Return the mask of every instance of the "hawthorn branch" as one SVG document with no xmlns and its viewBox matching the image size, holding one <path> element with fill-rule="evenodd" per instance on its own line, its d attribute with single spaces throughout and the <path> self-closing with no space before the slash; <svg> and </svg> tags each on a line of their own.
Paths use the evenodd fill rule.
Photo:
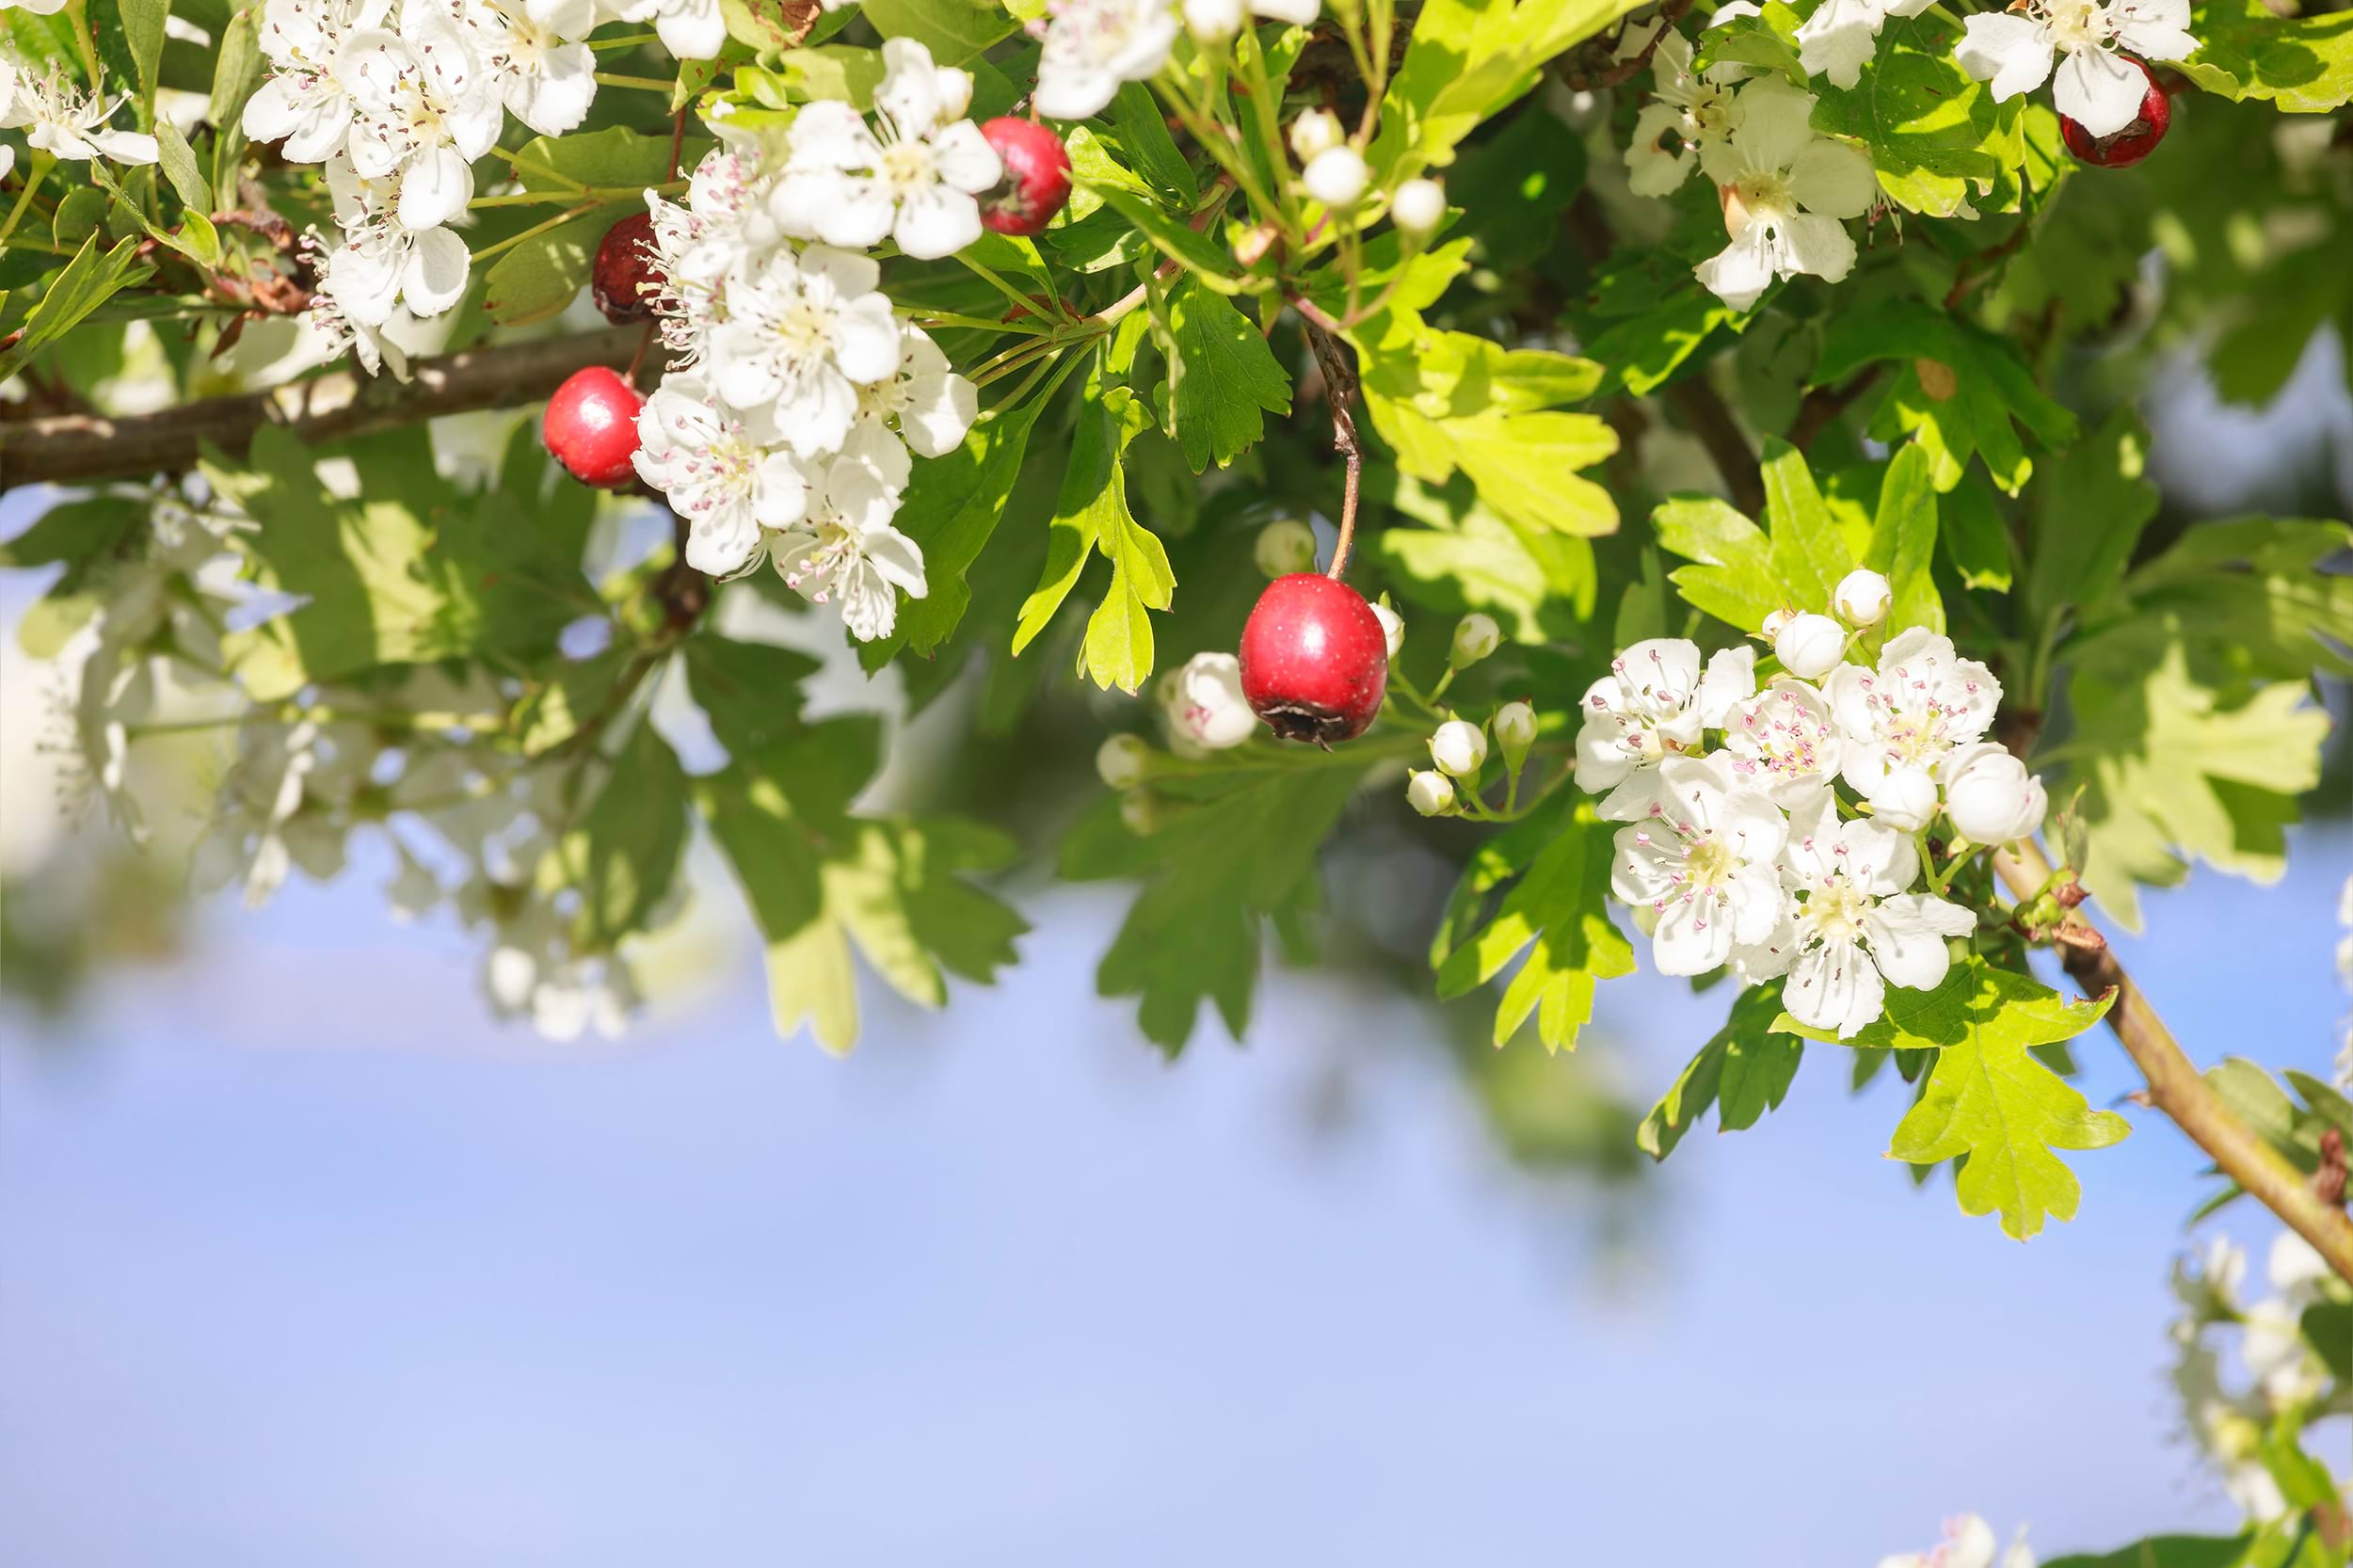
<svg viewBox="0 0 2353 1568">
<path fill-rule="evenodd" d="M 207 400 L 140 416 L 63 415 L 0 426 L 0 489 L 36 482 L 65 483 L 149 475 L 192 469 L 205 445 L 241 457 L 261 427 L 276 424 L 308 447 L 396 427 L 442 414 L 515 406 L 542 399 L 576 371 L 599 364 L 616 369 L 628 365 L 640 335 L 632 326 L 575 336 L 475 349 L 416 363 L 407 383 L 344 371 L 263 392 Z"/>
<path fill-rule="evenodd" d="M 2148 1102 L 2168 1116 L 2230 1177 L 2312 1244 L 2339 1276 L 2353 1283 L 2353 1223 L 2339 1204 L 2328 1202 L 2310 1181 L 2263 1138 L 2234 1116 L 2196 1067 L 2099 934 L 2076 908 L 2066 911 L 2057 946 L 2063 968 L 2089 995 L 2116 994 L 2105 1019 L 2148 1083 Z M 2040 848 L 2028 840 L 1994 856 L 1994 871 L 2021 904 L 2039 898 L 2052 878 L 2052 869 Z"/>
<path fill-rule="evenodd" d="M 1357 378 L 1335 334 L 1339 328 L 1327 312 L 1302 296 L 1292 299 L 1305 320 L 1306 335 L 1322 376 L 1324 395 L 1332 416 L 1335 450 L 1342 456 L 1344 467 L 1344 493 L 1334 554 L 1326 574 L 1337 581 L 1342 579 L 1349 560 L 1359 501 L 1363 457 L 1351 407 L 1357 386 Z"/>
</svg>

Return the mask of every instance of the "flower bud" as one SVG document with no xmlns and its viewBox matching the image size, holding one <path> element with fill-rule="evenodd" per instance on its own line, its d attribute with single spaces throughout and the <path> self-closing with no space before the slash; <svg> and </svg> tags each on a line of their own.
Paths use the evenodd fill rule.
<svg viewBox="0 0 2353 1568">
<path fill-rule="evenodd" d="M 2041 781 L 2030 776 L 2023 763 L 2001 745 L 1980 742 L 1950 752 L 1940 766 L 1945 788 L 1945 814 L 1957 832 L 1973 842 L 1999 846 L 2028 837 L 2040 828 L 2046 810 L 2046 796 Z"/>
<path fill-rule="evenodd" d="M 1531 704 L 1516 699 L 1499 708 L 1492 720 L 1494 731 L 1508 768 L 1515 773 L 1537 736 L 1537 722 Z"/>
<path fill-rule="evenodd" d="M 1291 150 L 1303 166 L 1310 164 L 1322 153 L 1339 147 L 1345 140 L 1345 132 L 1337 117 L 1326 109 L 1312 109 L 1302 113 L 1292 123 L 1289 137 Z"/>
<path fill-rule="evenodd" d="M 1328 208 L 1342 209 L 1354 205 L 1363 194 L 1370 174 L 1363 157 L 1353 148 L 1342 144 L 1319 153 L 1305 167 L 1301 181 L 1308 195 Z"/>
<path fill-rule="evenodd" d="M 1162 815 L 1159 798 L 1148 790 L 1137 789 L 1125 792 L 1120 799 L 1120 814 L 1123 823 L 1130 832 L 1139 837 L 1150 836 L 1160 824 Z"/>
<path fill-rule="evenodd" d="M 1433 760 L 1443 773 L 1460 778 L 1476 778 L 1487 757 L 1487 740 L 1481 728 L 1464 720 L 1449 720 L 1440 726 L 1431 738 L 1429 744 Z"/>
<path fill-rule="evenodd" d="M 1243 0 L 1184 0 L 1182 14 L 1189 32 L 1197 43 L 1211 45 L 1225 42 L 1236 37 L 1242 26 L 1245 10 Z"/>
<path fill-rule="evenodd" d="M 1494 618 L 1481 612 L 1471 612 L 1461 618 L 1454 632 L 1450 654 L 1450 665 L 1456 669 L 1465 668 L 1492 655 L 1500 644 L 1500 630 Z"/>
<path fill-rule="evenodd" d="M 1774 639 L 1774 651 L 1789 673 L 1808 680 L 1820 678 L 1838 664 L 1844 654 L 1847 631 L 1829 616 L 1809 613 L 1795 616 L 1780 628 Z"/>
<path fill-rule="evenodd" d="M 1107 737 L 1098 749 L 1096 759 L 1096 771 L 1103 783 L 1111 789 L 1124 791 L 1130 789 L 1143 780 L 1150 765 L 1151 746 L 1134 734 L 1120 733 Z"/>
<path fill-rule="evenodd" d="M 1452 783 L 1445 775 L 1434 771 L 1419 770 L 1410 774 L 1407 794 L 1408 803 L 1416 812 L 1426 817 L 1449 814 L 1456 808 Z"/>
<path fill-rule="evenodd" d="M 1172 737 L 1179 737 L 1205 751 L 1224 750 L 1244 744 L 1256 734 L 1259 721 L 1243 695 L 1238 658 L 1234 654 L 1211 651 L 1194 655 L 1162 691 L 1164 712 Z"/>
<path fill-rule="evenodd" d="M 1248 0 L 1248 8 L 1252 14 L 1267 20 L 1301 26 L 1312 24 L 1323 9 L 1321 0 Z"/>
<path fill-rule="evenodd" d="M 1868 568 L 1857 568 L 1845 576 L 1835 587 L 1833 603 L 1838 616 L 1854 628 L 1863 629 L 1876 625 L 1887 616 L 1892 600 L 1892 587 L 1886 576 Z"/>
<path fill-rule="evenodd" d="M 1316 542 L 1311 528 L 1304 521 L 1285 519 L 1269 523 L 1260 532 L 1255 544 L 1255 557 L 1258 569 L 1269 578 L 1309 571 L 1315 567 Z"/>
<path fill-rule="evenodd" d="M 1425 178 L 1417 178 L 1401 184 L 1391 199 L 1391 216 L 1398 228 L 1409 234 L 1419 236 L 1433 232 L 1445 218 L 1447 200 L 1443 188 L 1437 182 Z"/>
<path fill-rule="evenodd" d="M 1781 632 L 1794 616 L 1795 612 L 1785 609 L 1775 609 L 1766 616 L 1761 626 L 1759 635 L 1769 644 L 1777 638 Z"/>
<path fill-rule="evenodd" d="M 1925 770 L 1913 766 L 1891 770 L 1867 797 L 1873 821 L 1906 833 L 1921 827 L 1936 813 L 1937 800 L 1935 782 Z"/>
<path fill-rule="evenodd" d="M 1404 634 L 1401 617 L 1385 602 L 1376 602 L 1371 607 L 1385 632 L 1388 656 L 1394 661 L 1400 651 Z"/>
</svg>

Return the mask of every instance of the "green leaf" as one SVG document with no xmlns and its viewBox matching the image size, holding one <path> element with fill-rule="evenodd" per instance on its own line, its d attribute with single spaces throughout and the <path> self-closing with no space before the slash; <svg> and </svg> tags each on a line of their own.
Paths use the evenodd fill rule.
<svg viewBox="0 0 2353 1568">
<path fill-rule="evenodd" d="M 1767 501 L 1767 521 L 1773 569 L 1797 609 L 1828 614 L 1836 585 L 1856 565 L 1837 521 L 1824 502 L 1802 453 L 1777 438 L 1767 438 L 1761 468 Z"/>
<path fill-rule="evenodd" d="M 1964 1214 L 1998 1212 L 2004 1232 L 2022 1240 L 2041 1231 L 2046 1215 L 2070 1221 L 2078 1209 L 2081 1184 L 2052 1150 L 2093 1150 L 2118 1143 L 2130 1128 L 2121 1114 L 2090 1109 L 2086 1098 L 2032 1054 L 2030 1048 L 2057 1044 L 2078 1035 L 2102 1018 L 2114 998 L 2069 1003 L 2035 981 L 1971 956 L 1956 964 L 1934 991 L 1888 988 L 1885 1015 L 1847 1042 L 1859 1047 L 1937 1050 L 1937 1060 L 1919 1100 L 1897 1124 L 1889 1157 L 1922 1165 L 1967 1156 L 1957 1176 L 1957 1192 Z M 1835 1038 L 1798 1024 L 1785 1014 L 1772 1027 L 1816 1039 Z"/>
<path fill-rule="evenodd" d="M 1491 980 L 1524 951 L 1527 958 L 1505 990 L 1495 1022 L 1493 1038 L 1499 1047 L 1535 1012 L 1541 1037 L 1549 1049 L 1573 1049 L 1581 1025 L 1590 1020 L 1597 981 L 1633 972 L 1633 952 L 1608 914 L 1607 897 L 1614 824 L 1597 821 L 1588 804 L 1579 804 L 1552 839 L 1527 861 L 1524 872 L 1489 920 L 1437 964 L 1437 991 L 1442 1000 L 1456 998 Z"/>
<path fill-rule="evenodd" d="M 1378 185 L 1451 162 L 1457 146 L 1485 120 L 1533 88 L 1545 62 L 1597 33 L 1638 6 L 1641 0 L 1432 0 L 1417 14 L 1407 52 L 1383 100 L 1380 131 L 1368 154 Z"/>
<path fill-rule="evenodd" d="M 1241 272 L 1233 257 L 1181 218 L 1171 215 L 1154 200 L 1124 186 L 1124 183 L 1108 180 L 1081 186 L 1101 198 L 1102 201 L 1145 235 L 1155 247 L 1186 269 L 1192 280 L 1221 294 L 1231 295 L 1241 290 Z"/>
<path fill-rule="evenodd" d="M 245 144 L 241 124 L 245 105 L 260 84 L 265 67 L 258 44 L 259 8 L 248 8 L 234 12 L 219 36 L 217 56 L 209 96 L 207 120 L 220 130 L 222 147 L 233 144 L 240 152 Z"/>
<path fill-rule="evenodd" d="M 111 8 L 103 0 L 90 7 L 92 32 L 104 34 L 106 9 L 112 8 L 118 13 L 121 42 L 126 48 L 143 101 L 152 102 L 166 34 L 165 22 L 170 8 L 169 0 L 114 0 Z"/>
<path fill-rule="evenodd" d="M 993 409 L 976 423 L 958 450 L 918 465 L 894 525 L 921 547 L 925 560 L 926 598 L 904 603 L 892 633 L 860 647 L 861 660 L 869 670 L 878 668 L 903 645 L 925 652 L 936 648 L 957 626 L 972 596 L 964 577 L 998 526 L 1021 467 L 1031 431 L 1045 399 L 1041 395 L 1011 409 Z"/>
<path fill-rule="evenodd" d="M 1664 1096 L 1647 1112 L 1637 1130 L 1637 1145 L 1655 1160 L 1664 1160 L 1711 1105 L 1718 1110 L 1720 1132 L 1732 1132 L 1753 1127 L 1767 1110 L 1778 1108 L 1796 1074 L 1803 1048 L 1802 1041 L 1771 1028 L 1780 1012 L 1782 985 L 1774 982 L 1742 990 L 1735 999 L 1726 1023 L 1689 1062 Z"/>
<path fill-rule="evenodd" d="M 2340 10 L 2282 19 L 2259 0 L 2207 0 L 2196 8 L 2189 26 L 2201 48 L 2177 67 L 2205 90 L 2234 99 L 2267 99 L 2284 113 L 2326 113 L 2353 101 L 2353 19 Z"/>
<path fill-rule="evenodd" d="M 674 754 L 650 724 L 640 722 L 607 769 L 594 800 L 561 836 L 541 871 L 542 890 L 572 889 L 582 901 L 573 920 L 573 945 L 582 952 L 609 952 L 621 937 L 642 930 L 676 878 L 687 837 L 687 779 Z"/>
<path fill-rule="evenodd" d="M 519 326 L 547 319 L 563 312 L 590 280 L 597 248 L 623 207 L 616 204 L 522 241 L 496 259 L 484 276 L 484 306 L 492 320 L 504 326 Z"/>
<path fill-rule="evenodd" d="M 860 12 L 883 37 L 912 37 L 929 47 L 937 65 L 964 66 L 994 43 L 1014 32 L 1017 24 L 1003 8 L 987 0 L 865 0 Z"/>
<path fill-rule="evenodd" d="M 1048 529 L 1046 561 L 1038 586 L 1021 605 L 1011 648 L 1017 655 L 1046 628 L 1076 583 L 1090 556 L 1100 551 L 1120 577 L 1128 530 L 1137 527 L 1127 502 L 1123 455 L 1147 421 L 1130 388 L 1103 386 L 1100 358 L 1079 407 L 1069 458 Z M 1151 660 L 1151 635 L 1147 625 L 1143 633 L 1143 664 L 1147 674 Z M 1115 579 L 1112 600 L 1122 596 L 1123 584 Z M 1123 588 L 1130 598 L 1141 584 L 1128 583 Z M 1147 566 L 1145 585 L 1156 580 Z"/>
<path fill-rule="evenodd" d="M 155 132 L 162 170 L 184 207 L 196 214 L 208 213 L 211 208 L 212 184 L 200 170 L 193 152 L 184 136 L 167 120 L 157 121 Z"/>
<path fill-rule="evenodd" d="M 2143 477 L 2150 437 L 2137 413 L 2128 406 L 2119 408 L 2100 430 L 2046 470 L 2025 598 L 2030 614 L 2041 622 L 2072 606 L 2098 605 L 2119 584 L 2146 524 L 2156 515 L 2157 488 Z"/>
<path fill-rule="evenodd" d="M 393 481 L 388 469 L 361 461 L 362 496 L 347 501 L 333 497 L 313 472 L 314 455 L 281 428 L 266 425 L 256 434 L 248 461 L 239 465 L 209 448 L 200 468 L 220 497 L 235 504 L 257 526 L 235 536 L 260 584 L 305 600 L 286 614 L 224 639 L 224 649 L 249 696 L 259 702 L 283 699 L 312 681 L 338 679 L 380 664 L 416 663 L 495 651 L 545 652 L 566 624 L 600 607 L 577 565 L 513 516 L 494 492 L 472 502 L 453 493 L 424 466 Z"/>
<path fill-rule="evenodd" d="M 1193 169 L 1176 147 L 1157 100 L 1141 82 L 1124 82 L 1113 99 L 1112 113 L 1113 129 L 1130 166 L 1164 199 L 1189 208 L 1198 200 L 1198 187 Z"/>
<path fill-rule="evenodd" d="M 1287 414 L 1290 408 L 1290 382 L 1261 333 L 1229 300 L 1187 277 L 1170 291 L 1166 303 L 1169 379 L 1162 404 L 1164 424 L 1195 472 L 1203 472 L 1213 459 L 1222 468 L 1263 438 L 1265 413 Z"/>
<path fill-rule="evenodd" d="M 2104 1555 L 2074 1554 L 2046 1560 L 2042 1568 L 2248 1568 L 2259 1538 L 2254 1530 L 2232 1537 L 2173 1535 L 2153 1536 Z"/>
<path fill-rule="evenodd" d="M 763 52 L 791 50 L 808 37 L 824 13 L 815 0 L 721 0 L 720 8 L 728 38 L 757 55 Z"/>
<path fill-rule="evenodd" d="M 13 377 L 39 350 L 70 331 L 100 305 L 131 281 L 133 271 L 140 265 L 136 256 L 139 241 L 136 236 L 124 236 L 109 249 L 100 250 L 101 234 L 92 233 L 63 269 L 49 280 L 40 298 L 24 318 L 15 344 L 0 354 L 0 382 Z"/>
<path fill-rule="evenodd" d="M 1813 118 L 1817 128 L 1861 141 L 1871 155 L 1881 189 L 1897 205 L 1930 216 L 1952 217 L 1991 195 L 2004 169 L 2015 170 L 2025 156 L 2017 130 L 2022 104 L 1995 104 L 1988 88 L 1971 79 L 1953 57 L 1948 38 L 1915 25 L 1881 40 L 1877 56 L 1853 88 L 1842 89 L 1824 80 L 1808 85 L 1821 97 Z"/>
<path fill-rule="evenodd" d="M 1940 509 L 1940 543 L 1946 560 L 1966 588 L 2008 592 L 2012 585 L 2014 568 L 2012 551 L 2006 526 L 1992 492 L 1981 477 L 1971 477 L 1950 491 Z"/>
<path fill-rule="evenodd" d="M 1940 632 L 1946 629 L 1946 616 L 1932 573 L 1938 530 L 1937 498 L 1930 480 L 1930 460 L 1922 446 L 1913 442 L 1897 451 L 1882 478 L 1870 545 L 1865 564 L 1889 578 L 1893 596 L 1884 625 L 1893 628 L 1924 626 Z"/>
<path fill-rule="evenodd" d="M 1413 602 L 1455 616 L 1474 609 L 1494 615 L 1513 641 L 1534 644 L 1570 637 L 1593 610 L 1598 585 L 1593 549 L 1585 539 L 1512 522 L 1485 505 L 1461 475 L 1445 488 L 1429 488 L 1385 465 L 1374 465 L 1364 475 L 1365 503 L 1386 505 L 1426 526 L 1394 523 L 1362 538 L 1359 547 L 1383 563 L 1385 576 Z"/>
<path fill-rule="evenodd" d="M 1676 496 L 1660 504 L 1653 513 L 1653 521 L 1662 549 L 1700 564 L 1678 568 L 1668 576 L 1687 603 L 1745 632 L 1757 632 L 1769 616 L 1783 608 L 1789 598 L 1773 565 L 1769 538 L 1754 523 L 1724 501 L 1708 496 Z"/>
<path fill-rule="evenodd" d="M 1379 759 L 1361 746 L 1323 761 L 1321 754 L 1273 753 L 1256 748 L 1224 754 L 1228 760 L 1207 779 L 1201 799 L 1163 802 L 1164 820 L 1149 837 L 1138 838 L 1122 824 L 1115 798 L 1106 795 L 1073 829 L 1063 849 L 1061 873 L 1071 880 L 1138 876 L 1150 878 L 1096 969 L 1097 990 L 1106 997 L 1136 996 L 1143 1032 L 1171 1057 L 1183 1050 L 1203 1000 L 1212 1001 L 1233 1037 L 1239 1038 L 1247 1023 L 1266 917 L 1299 913 L 1315 898 L 1315 857 L 1365 771 Z"/>
<path fill-rule="evenodd" d="M 1836 384 L 1873 361 L 1895 360 L 1901 368 L 1870 426 L 1874 437 L 1893 443 L 1906 434 L 1913 436 L 1929 450 L 1935 488 L 1945 493 L 1959 485 L 1971 456 L 1979 456 L 1996 486 L 2015 496 L 2033 470 L 2012 423 L 2014 419 L 2048 449 L 2062 447 L 2076 438 L 2075 417 L 2042 392 L 2010 342 L 1914 300 L 1888 298 L 1831 315 L 1812 384 Z"/>
</svg>

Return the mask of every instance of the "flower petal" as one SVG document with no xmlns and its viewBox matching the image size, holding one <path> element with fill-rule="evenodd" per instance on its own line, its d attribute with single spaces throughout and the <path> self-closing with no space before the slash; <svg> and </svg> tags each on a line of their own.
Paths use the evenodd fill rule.
<svg viewBox="0 0 2353 1568">
<path fill-rule="evenodd" d="M 1976 929 L 1976 917 L 1964 907 L 1922 892 L 1886 897 L 1864 916 L 1865 936 L 1879 968 L 1889 983 L 1915 989 L 1932 989 L 1944 981 L 1950 964 L 1945 938 L 1967 935 Z"/>
<path fill-rule="evenodd" d="M 1955 46 L 1954 58 L 1974 79 L 1992 83 L 1993 100 L 2000 103 L 2039 87 L 2051 74 L 2055 45 L 2046 26 L 2023 16 L 2002 13 L 1977 13 L 1964 18 L 1964 38 Z"/>
<path fill-rule="evenodd" d="M 2125 128 L 2137 117 L 2146 90 L 2146 80 L 2139 70 L 2127 61 L 2098 48 L 2085 48 L 2071 51 L 2058 65 L 2053 83 L 2053 104 L 2061 115 L 2077 120 L 2092 137 L 2106 136 Z"/>
</svg>

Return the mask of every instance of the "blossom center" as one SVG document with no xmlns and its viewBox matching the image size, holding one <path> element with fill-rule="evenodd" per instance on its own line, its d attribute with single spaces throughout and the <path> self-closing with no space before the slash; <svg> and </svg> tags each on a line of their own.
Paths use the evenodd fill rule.
<svg viewBox="0 0 2353 1568">
<path fill-rule="evenodd" d="M 1785 218 L 1795 207 L 1788 179 L 1779 170 L 1754 170 L 1724 188 L 1722 197 L 1727 232 L 1736 238 L 1753 222 Z"/>
<path fill-rule="evenodd" d="M 1817 932 L 1828 942 L 1851 941 L 1863 933 L 1863 918 L 1873 901 L 1842 875 L 1817 887 L 1809 895 L 1805 913 Z"/>
<path fill-rule="evenodd" d="M 784 352 L 794 359 L 815 359 L 823 356 L 830 340 L 832 324 L 831 313 L 804 299 L 794 301 L 778 313 L 774 329 Z"/>
<path fill-rule="evenodd" d="M 2042 8 L 2046 25 L 2057 48 L 2071 52 L 2101 48 L 2106 43 L 2113 30 L 2104 6 L 2097 0 L 2043 0 Z"/>
<path fill-rule="evenodd" d="M 896 196 L 935 184 L 930 149 L 920 140 L 908 139 L 897 142 L 883 150 L 877 170 Z"/>
<path fill-rule="evenodd" d="M 1689 846 L 1686 855 L 1686 867 L 1690 885 L 1695 888 L 1712 890 L 1722 888 L 1740 868 L 1740 860 L 1732 845 L 1710 837 L 1703 839 Z"/>
</svg>

